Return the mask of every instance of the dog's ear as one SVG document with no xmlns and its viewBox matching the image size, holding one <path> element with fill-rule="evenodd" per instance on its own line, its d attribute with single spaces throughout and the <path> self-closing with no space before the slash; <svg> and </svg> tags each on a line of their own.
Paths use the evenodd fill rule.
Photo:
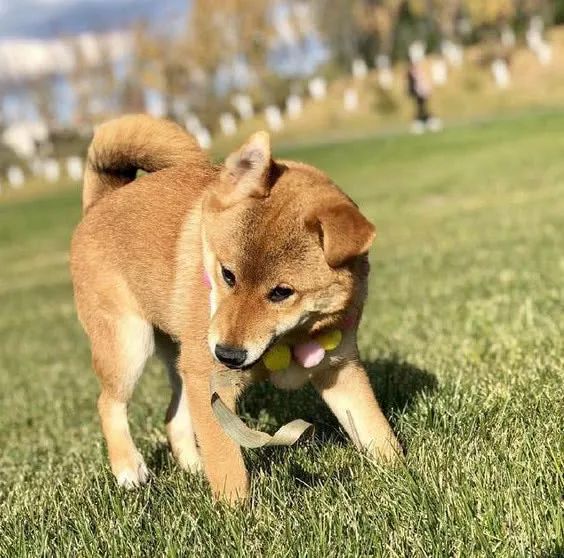
<svg viewBox="0 0 564 558">
<path fill-rule="evenodd" d="M 262 131 L 253 134 L 239 150 L 229 155 L 225 162 L 221 177 L 222 182 L 225 186 L 224 194 L 233 194 L 235 198 L 240 199 L 247 197 L 264 197 L 268 195 L 269 187 L 268 182 L 269 172 L 273 163 L 271 155 L 270 137 L 267 132 Z"/>
<path fill-rule="evenodd" d="M 335 204 L 325 203 L 311 212 L 306 219 L 307 227 L 319 234 L 326 261 L 330 267 L 338 267 L 355 257 L 368 252 L 376 234 L 374 226 L 363 216 L 356 205 L 350 201 L 341 201 Z"/>
</svg>

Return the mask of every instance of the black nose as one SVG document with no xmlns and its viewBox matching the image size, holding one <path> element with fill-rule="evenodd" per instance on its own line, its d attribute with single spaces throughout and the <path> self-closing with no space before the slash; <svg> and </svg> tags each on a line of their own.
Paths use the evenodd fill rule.
<svg viewBox="0 0 564 558">
<path fill-rule="evenodd" d="M 222 345 L 217 344 L 215 348 L 215 354 L 218 360 L 230 368 L 240 368 L 246 360 L 247 356 L 247 351 L 244 349 Z"/>
</svg>

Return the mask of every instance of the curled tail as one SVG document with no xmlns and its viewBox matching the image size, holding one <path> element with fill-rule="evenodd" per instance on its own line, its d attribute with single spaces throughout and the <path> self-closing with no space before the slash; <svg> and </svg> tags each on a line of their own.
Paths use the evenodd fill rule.
<svg viewBox="0 0 564 558">
<path fill-rule="evenodd" d="M 84 178 L 83 199 L 83 209 L 84 213 L 106 194 L 134 180 L 139 169 L 152 172 L 191 161 L 202 163 L 208 159 L 194 139 L 179 126 L 173 122 L 144 115 L 127 115 L 107 122 L 98 127 L 89 148 Z"/>
</svg>

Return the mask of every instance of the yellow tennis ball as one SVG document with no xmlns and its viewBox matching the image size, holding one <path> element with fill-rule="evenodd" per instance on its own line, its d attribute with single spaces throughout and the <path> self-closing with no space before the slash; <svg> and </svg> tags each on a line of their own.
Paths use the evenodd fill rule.
<svg viewBox="0 0 564 558">
<path fill-rule="evenodd" d="M 288 345 L 282 344 L 276 344 L 264 354 L 262 361 L 267 369 L 273 372 L 279 371 L 289 367 L 291 360 L 291 351 Z"/>
<path fill-rule="evenodd" d="M 328 331 L 318 335 L 315 339 L 326 351 L 330 351 L 336 349 L 340 344 L 342 340 L 342 332 L 338 329 Z"/>
</svg>

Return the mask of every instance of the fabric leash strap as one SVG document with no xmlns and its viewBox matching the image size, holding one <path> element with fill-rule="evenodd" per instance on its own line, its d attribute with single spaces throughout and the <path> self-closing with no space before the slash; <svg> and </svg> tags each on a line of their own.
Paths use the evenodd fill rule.
<svg viewBox="0 0 564 558">
<path fill-rule="evenodd" d="M 301 439 L 311 438 L 314 431 L 314 426 L 308 422 L 298 419 L 284 425 L 272 436 L 264 432 L 251 429 L 233 412 L 223 402 L 217 391 L 220 387 L 234 387 L 238 385 L 248 384 L 248 379 L 241 379 L 234 377 L 233 373 L 229 374 L 224 371 L 218 371 L 213 373 L 210 379 L 211 403 L 212 409 L 216 418 L 228 436 L 241 446 L 247 448 L 256 448 L 274 446 L 291 446 Z"/>
</svg>

